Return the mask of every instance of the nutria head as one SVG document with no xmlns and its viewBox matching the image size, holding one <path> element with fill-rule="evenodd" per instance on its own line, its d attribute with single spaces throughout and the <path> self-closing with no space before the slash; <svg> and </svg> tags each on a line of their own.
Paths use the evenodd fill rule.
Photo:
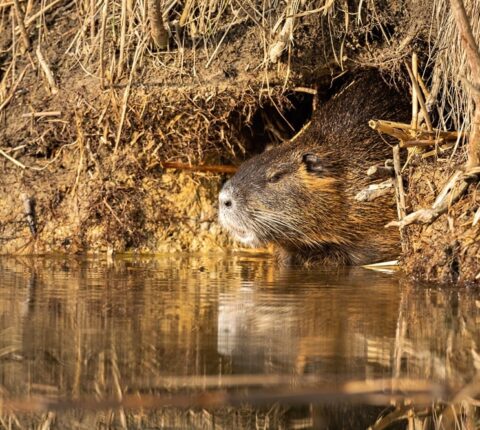
<svg viewBox="0 0 480 430">
<path fill-rule="evenodd" d="M 315 248 L 323 244 L 345 244 L 350 240 L 348 226 L 344 216 L 344 208 L 347 203 L 343 197 L 342 164 L 333 154 L 294 143 L 279 146 L 254 157 L 242 164 L 238 171 L 224 186 L 219 196 L 219 219 L 221 224 L 236 239 L 248 246 L 257 246 L 272 242 L 285 249 Z"/>
</svg>

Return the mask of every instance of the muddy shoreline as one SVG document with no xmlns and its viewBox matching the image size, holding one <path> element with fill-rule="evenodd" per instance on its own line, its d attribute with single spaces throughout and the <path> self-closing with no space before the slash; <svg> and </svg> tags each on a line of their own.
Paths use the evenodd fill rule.
<svg viewBox="0 0 480 430">
<path fill-rule="evenodd" d="M 406 66 L 415 50 L 418 54 L 418 70 L 427 89 L 425 102 L 435 129 L 458 130 L 469 127 L 474 105 L 457 80 L 464 70 L 463 51 L 446 5 L 429 2 L 378 2 L 374 5 L 350 5 L 346 12 L 342 2 L 334 2 L 321 14 L 323 3 L 306 10 L 289 10 L 267 4 L 255 9 L 223 9 L 213 1 L 207 11 L 196 6 L 186 12 L 178 1 L 163 13 L 168 30 L 168 49 L 161 49 L 150 40 L 148 12 L 143 4 L 100 4 L 93 11 L 88 0 L 77 6 L 62 0 L 46 7 L 21 2 L 26 34 L 18 26 L 12 3 L 0 8 L 0 254 L 111 252 L 164 252 L 226 250 L 234 247 L 216 223 L 217 192 L 228 174 L 164 169 L 163 162 L 197 165 L 237 166 L 248 157 L 296 135 L 308 122 L 313 110 L 366 68 L 377 68 L 388 83 L 413 91 Z M 464 196 L 431 224 L 405 226 L 402 269 L 413 278 L 435 282 L 480 283 L 480 235 L 478 182 L 472 182 Z M 402 178 L 406 189 L 406 212 L 430 207 L 450 175 L 465 163 L 466 152 L 463 140 L 451 145 L 436 145 L 412 159 L 410 150 L 403 150 Z M 25 216 L 25 196 L 36 200 L 35 239 Z M 479 1 L 474 0 L 469 10 L 476 10 Z"/>
</svg>

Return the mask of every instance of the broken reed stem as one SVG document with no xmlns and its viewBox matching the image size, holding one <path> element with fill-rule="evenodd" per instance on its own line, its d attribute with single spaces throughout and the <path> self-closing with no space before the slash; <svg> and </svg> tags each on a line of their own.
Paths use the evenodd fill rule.
<svg viewBox="0 0 480 430">
<path fill-rule="evenodd" d="M 100 35 L 100 46 L 99 50 L 100 60 L 99 59 L 100 65 L 100 75 L 102 88 L 105 88 L 105 83 L 104 56 L 105 36 L 107 19 L 108 3 L 109 0 L 104 0 L 104 4 L 102 10 L 101 26 Z"/>
<path fill-rule="evenodd" d="M 54 117 L 61 116 L 62 112 L 60 111 L 44 111 L 40 112 L 34 112 L 22 114 L 22 118 L 33 118 L 50 117 Z"/>
<path fill-rule="evenodd" d="M 406 210 L 405 195 L 404 191 L 402 174 L 401 170 L 400 149 L 398 145 L 393 147 L 393 164 L 395 175 L 394 184 L 395 188 L 395 192 L 397 207 L 397 211 L 399 222 L 401 222 L 406 215 Z M 402 254 L 406 254 L 407 248 L 405 241 L 405 236 L 401 227 L 399 230 L 400 234 L 400 238 L 402 250 Z"/>
<path fill-rule="evenodd" d="M 390 121 L 378 120 L 370 120 L 369 125 L 372 129 L 382 133 L 384 133 L 403 141 L 421 140 L 442 139 L 446 142 L 455 141 L 460 137 L 467 136 L 468 134 L 455 131 L 444 131 L 437 129 L 427 130 L 419 129 L 415 130 L 408 124 Z M 432 141 L 432 145 L 436 142 Z"/>
<path fill-rule="evenodd" d="M 19 167 L 23 169 L 26 169 L 26 166 L 14 158 L 9 155 L 1 149 L 0 150 L 0 155 L 1 155 Z"/>
<path fill-rule="evenodd" d="M 368 202 L 392 193 L 393 189 L 393 181 L 390 179 L 377 184 L 371 184 L 366 188 L 362 190 L 354 197 L 356 201 L 364 202 Z"/>
<path fill-rule="evenodd" d="M 161 162 L 161 166 L 166 169 L 168 168 L 170 169 L 185 170 L 197 172 L 220 173 L 233 174 L 237 171 L 237 167 L 229 165 L 191 165 L 186 163 L 176 162 Z"/>
<path fill-rule="evenodd" d="M 406 214 L 406 209 L 405 196 L 401 169 L 400 154 L 400 149 L 398 145 L 393 147 L 393 161 L 396 183 L 396 189 L 398 193 L 398 203 L 397 207 L 398 211 L 398 216 L 400 220 L 404 218 Z"/>
<path fill-rule="evenodd" d="M 41 51 L 40 46 L 38 46 L 36 50 L 36 55 L 39 63 L 44 73 L 48 83 L 50 90 L 50 92 L 54 95 L 58 93 L 58 89 L 56 85 L 54 77 L 52 72 Z"/>
<path fill-rule="evenodd" d="M 415 93 L 421 109 L 428 131 L 433 131 L 433 128 L 423 96 L 417 80 L 414 75 L 408 63 L 405 63 L 409 76 L 412 82 L 412 84 L 415 89 Z M 417 122 L 417 126 L 419 125 Z"/>
<path fill-rule="evenodd" d="M 412 84 L 412 118 L 411 125 L 413 129 L 417 129 L 419 124 L 418 117 L 418 102 L 417 87 Z M 413 79 L 417 81 L 418 75 L 418 58 L 416 53 L 414 52 L 412 56 L 412 65 Z"/>
<path fill-rule="evenodd" d="M 184 26 L 190 14 L 190 11 L 192 6 L 194 2 L 194 0 L 186 0 L 179 22 L 179 26 L 182 27 Z"/>
<path fill-rule="evenodd" d="M 121 29 L 120 38 L 119 57 L 117 67 L 117 78 L 121 76 L 123 67 L 125 51 L 126 36 L 127 18 L 127 0 L 121 0 Z"/>
<path fill-rule="evenodd" d="M 461 38 L 461 42 L 464 47 L 473 82 L 473 87 L 480 88 L 480 52 L 471 28 L 470 21 L 468 17 L 462 0 L 450 0 L 451 7 L 457 26 Z M 480 165 L 480 94 L 475 91 L 470 91 L 470 95 L 474 101 L 475 109 L 472 119 L 472 127 L 467 148 L 468 159 L 466 165 L 467 169 Z"/>
<path fill-rule="evenodd" d="M 18 24 L 23 41 L 26 50 L 29 50 L 31 47 L 30 39 L 29 38 L 26 30 L 24 21 L 25 19 L 24 14 L 22 10 L 18 0 L 13 0 L 16 15 Z"/>
<path fill-rule="evenodd" d="M 427 209 L 421 209 L 411 213 L 398 221 L 389 222 L 386 227 L 399 227 L 401 232 L 404 227 L 413 224 L 430 224 L 443 214 L 447 212 L 451 205 L 457 202 L 463 196 L 467 189 L 469 184 L 465 179 L 469 177 L 470 173 L 464 174 L 460 171 L 456 171 L 451 177 L 437 197 L 431 208 Z"/>
</svg>

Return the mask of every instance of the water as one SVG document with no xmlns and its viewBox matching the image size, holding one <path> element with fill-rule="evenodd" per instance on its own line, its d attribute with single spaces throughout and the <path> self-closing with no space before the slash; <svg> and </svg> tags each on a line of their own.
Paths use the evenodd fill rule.
<svg viewBox="0 0 480 430">
<path fill-rule="evenodd" d="M 401 281 L 399 276 L 358 268 L 329 270 L 280 269 L 267 257 L 251 255 L 210 256 L 181 255 L 152 258 L 128 257 L 110 261 L 88 258 L 0 258 L 0 394 L 5 405 L 0 411 L 0 428 L 159 428 L 185 429 L 287 428 L 365 428 L 376 423 L 380 428 L 441 428 L 439 422 L 466 427 L 475 417 L 475 392 L 462 393 L 461 389 L 475 387 L 476 369 L 480 367 L 478 318 L 480 305 L 475 291 L 414 285 Z M 393 427 L 384 427 L 395 412 L 400 418 Z M 456 410 L 442 406 L 456 396 Z"/>
</svg>

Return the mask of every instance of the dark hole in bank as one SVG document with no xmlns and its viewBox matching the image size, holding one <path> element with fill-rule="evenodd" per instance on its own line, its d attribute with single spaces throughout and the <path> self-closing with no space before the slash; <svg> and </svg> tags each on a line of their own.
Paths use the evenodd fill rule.
<svg viewBox="0 0 480 430">
<path fill-rule="evenodd" d="M 271 102 L 265 102 L 257 109 L 252 118 L 251 123 L 244 126 L 241 130 L 241 134 L 245 143 L 245 160 L 253 155 L 261 153 L 270 145 L 276 145 L 295 136 L 311 118 L 313 111 L 314 95 L 308 93 L 298 92 L 293 92 L 287 95 L 287 102 L 281 107 Z"/>
</svg>

